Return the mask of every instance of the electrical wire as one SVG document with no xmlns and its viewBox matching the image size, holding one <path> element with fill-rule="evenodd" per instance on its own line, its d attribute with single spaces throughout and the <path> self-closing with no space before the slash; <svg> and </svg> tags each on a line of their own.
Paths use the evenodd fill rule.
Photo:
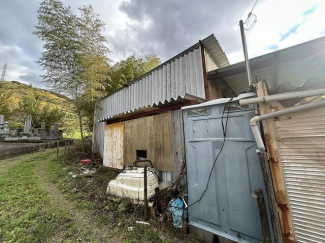
<svg viewBox="0 0 325 243">
<path fill-rule="evenodd" d="M 253 11 L 258 1 L 259 0 L 256 0 L 254 5 L 253 6 L 246 19 L 244 22 L 245 25 L 246 23 L 247 27 L 244 29 L 248 31 L 252 29 L 255 25 L 257 21 L 257 17 L 254 13 L 253 15 Z M 254 16 L 254 19 L 250 26 L 248 25 L 249 23 L 249 18 L 252 16 Z"/>
<path fill-rule="evenodd" d="M 228 123 L 230 106 L 230 102 L 231 102 L 233 98 L 230 98 L 226 105 L 224 107 L 222 115 L 221 122 L 223 133 L 223 142 L 219 152 L 214 161 L 209 176 L 206 186 L 205 190 L 204 190 L 199 199 L 189 205 L 188 205 L 187 209 L 188 208 L 192 206 L 201 200 L 208 189 L 210 180 L 215 166 L 218 159 L 224 147 L 226 140 L 226 136 Z M 227 113 L 226 122 L 225 125 L 223 121 L 224 119 L 224 114 L 227 107 Z"/>
</svg>

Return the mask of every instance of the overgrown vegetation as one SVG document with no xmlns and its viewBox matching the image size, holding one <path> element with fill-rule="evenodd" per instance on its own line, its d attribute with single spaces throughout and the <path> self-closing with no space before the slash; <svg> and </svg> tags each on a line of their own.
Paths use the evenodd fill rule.
<svg viewBox="0 0 325 243">
<path fill-rule="evenodd" d="M 117 172 L 101 167 L 97 168 L 96 173 L 92 176 L 73 176 L 80 173 L 80 165 L 79 161 L 81 150 L 80 143 L 69 148 L 69 155 L 65 159 L 65 163 L 62 163 L 64 149 L 60 147 L 60 158 L 56 160 L 56 149 L 22 156 L 12 159 L 0 161 L 6 168 L 0 167 L 0 242 L 127 242 L 198 242 L 180 229 L 175 229 L 172 225 L 165 223 L 161 224 L 153 218 L 150 222 L 151 226 L 136 224 L 136 220 L 142 220 L 142 206 L 135 205 L 128 200 L 114 197 L 107 197 L 105 193 L 108 182 L 117 176 Z M 11 167 L 10 161 L 15 162 Z"/>
<path fill-rule="evenodd" d="M 77 121 L 77 117 L 74 110 L 75 110 L 74 105 L 69 98 L 52 92 L 14 81 L 15 82 L 0 82 L 0 114 L 5 115 L 5 120 L 9 122 L 10 127 L 15 128 L 23 128 L 24 122 L 28 114 L 33 114 L 32 126 L 36 128 L 40 127 L 40 122 L 45 121 L 48 128 L 55 123 L 60 123 L 60 128 L 65 131 L 66 135 L 71 137 L 78 136 Z"/>
</svg>

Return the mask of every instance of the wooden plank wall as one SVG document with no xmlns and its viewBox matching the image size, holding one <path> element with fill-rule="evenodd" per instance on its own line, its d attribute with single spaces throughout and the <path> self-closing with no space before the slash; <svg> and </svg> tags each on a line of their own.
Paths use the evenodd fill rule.
<svg viewBox="0 0 325 243">
<path fill-rule="evenodd" d="M 124 165 L 123 161 L 124 133 L 124 122 L 120 122 L 118 123 L 107 125 L 105 126 L 104 135 L 104 144 L 103 161 L 103 165 L 107 167 L 119 169 L 123 169 L 123 165 Z"/>
<path fill-rule="evenodd" d="M 173 172 L 174 170 L 174 152 L 173 147 L 172 116 L 172 112 L 168 112 L 162 114 L 126 121 L 125 120 L 124 147 L 124 164 L 131 165 L 136 159 L 136 150 L 147 150 L 147 158 L 151 160 L 154 166 L 157 170 Z"/>
</svg>

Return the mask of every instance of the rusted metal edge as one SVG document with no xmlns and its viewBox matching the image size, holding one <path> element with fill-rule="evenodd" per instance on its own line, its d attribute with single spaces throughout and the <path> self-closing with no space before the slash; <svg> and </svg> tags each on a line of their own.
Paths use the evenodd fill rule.
<svg viewBox="0 0 325 243">
<path fill-rule="evenodd" d="M 278 212 L 277 211 L 277 206 L 276 202 L 274 188 L 271 173 L 268 159 L 267 154 L 266 152 L 261 152 L 257 155 L 259 155 L 263 176 L 266 192 L 268 204 L 268 206 L 270 214 L 270 218 L 272 226 L 273 235 L 276 243 L 278 243 L 283 242 L 281 226 Z"/>
<path fill-rule="evenodd" d="M 208 81 L 208 75 L 206 71 L 205 55 L 204 50 L 205 49 L 201 40 L 200 39 L 201 53 L 202 62 L 203 72 L 204 85 L 205 91 L 205 99 L 210 100 L 210 93 Z"/>
<path fill-rule="evenodd" d="M 172 110 L 179 109 L 184 106 L 186 106 L 193 105 L 198 103 L 198 100 L 193 100 L 185 102 L 184 102 L 170 106 L 164 107 L 154 110 L 146 112 L 144 112 L 136 114 L 126 117 L 116 119 L 107 121 L 106 122 L 107 125 L 119 122 L 135 119 L 141 118 L 143 117 L 155 115 L 167 112 Z"/>
<path fill-rule="evenodd" d="M 260 188 L 256 188 L 254 191 L 255 196 L 256 196 L 259 212 L 262 228 L 263 237 L 264 239 L 264 243 L 272 243 L 271 238 L 268 221 L 267 215 L 267 211 L 265 201 L 263 195 L 263 190 Z"/>
<path fill-rule="evenodd" d="M 279 215 L 282 232 L 283 243 L 297 243 L 296 239 L 293 224 L 290 206 L 282 169 L 282 164 L 281 160 L 279 156 L 278 147 L 276 139 L 275 132 L 273 127 L 272 120 L 266 120 L 262 122 L 265 140 L 271 172 L 275 194 L 277 209 Z M 267 91 L 266 86 L 264 82 L 258 82 L 256 88 L 257 96 L 267 96 Z M 269 105 L 268 103 L 260 104 L 260 111 L 261 115 L 268 113 L 268 109 Z"/>
</svg>

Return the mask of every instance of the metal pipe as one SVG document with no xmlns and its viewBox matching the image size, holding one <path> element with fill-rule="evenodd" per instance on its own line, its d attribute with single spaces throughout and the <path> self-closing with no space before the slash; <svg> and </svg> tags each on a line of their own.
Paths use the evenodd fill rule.
<svg viewBox="0 0 325 243">
<path fill-rule="evenodd" d="M 264 120 L 281 116 L 289 114 L 303 111 L 316 108 L 323 106 L 325 106 L 325 100 L 321 100 L 323 101 L 314 102 L 294 107 L 275 112 L 266 114 L 265 115 L 257 116 L 253 117 L 250 121 L 250 125 L 257 144 L 259 150 L 261 151 L 265 151 L 265 147 L 259 130 L 257 125 L 258 124 L 256 123 Z"/>
<path fill-rule="evenodd" d="M 240 20 L 239 22 L 241 35 L 243 48 L 245 60 L 246 67 L 247 73 L 249 84 L 250 87 L 253 84 L 251 72 L 249 60 L 248 55 L 246 40 L 244 29 L 243 20 Z"/>
<path fill-rule="evenodd" d="M 258 97 L 254 98 L 244 99 L 240 100 L 239 103 L 241 105 L 245 105 L 257 103 L 263 103 L 273 101 L 281 101 L 299 98 L 303 98 L 308 97 L 321 95 L 325 94 L 325 89 L 318 89 L 316 90 L 312 90 L 296 92 L 287 93 L 274 95 Z"/>
<path fill-rule="evenodd" d="M 148 219 L 148 206 L 147 191 L 147 166 L 144 166 L 144 220 L 147 221 Z"/>
</svg>

